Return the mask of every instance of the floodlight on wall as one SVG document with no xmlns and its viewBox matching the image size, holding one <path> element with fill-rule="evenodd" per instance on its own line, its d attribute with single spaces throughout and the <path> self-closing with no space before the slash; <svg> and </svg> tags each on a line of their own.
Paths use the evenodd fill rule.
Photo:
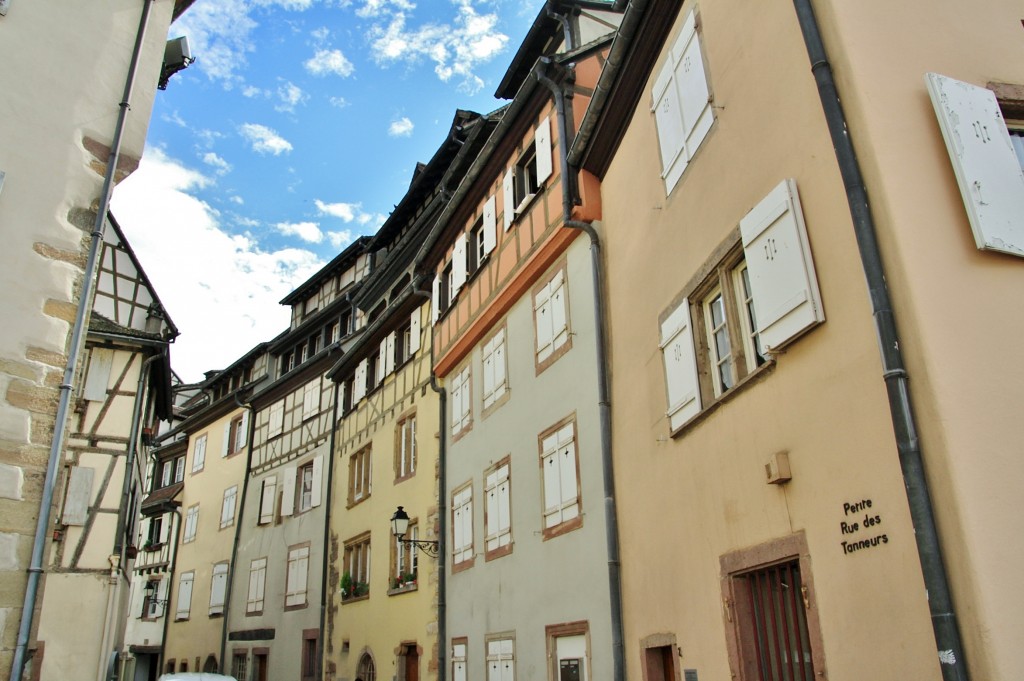
<svg viewBox="0 0 1024 681">
<path fill-rule="evenodd" d="M 439 548 L 437 541 L 433 541 L 406 539 L 404 537 L 408 530 L 410 519 L 408 515 L 404 510 L 402 506 L 398 506 L 391 519 L 392 530 L 393 534 L 399 542 L 412 545 L 418 548 L 428 555 L 435 558 L 438 556 Z"/>
<path fill-rule="evenodd" d="M 158 87 L 160 90 L 165 90 L 170 77 L 176 73 L 186 68 L 196 60 L 191 55 L 187 37 L 183 36 L 167 41 Z"/>
</svg>

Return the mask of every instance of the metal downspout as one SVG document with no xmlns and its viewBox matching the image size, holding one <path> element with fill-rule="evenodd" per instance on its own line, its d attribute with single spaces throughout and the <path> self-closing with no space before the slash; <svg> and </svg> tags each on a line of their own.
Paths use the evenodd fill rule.
<svg viewBox="0 0 1024 681">
<path fill-rule="evenodd" d="M 602 468 L 605 497 L 604 501 L 613 662 L 613 681 L 625 681 L 624 643 L 619 543 L 612 450 L 610 388 L 605 328 L 604 295 L 600 243 L 597 232 L 589 222 L 572 220 L 572 208 L 575 202 L 573 178 L 578 170 L 567 163 L 569 133 L 564 90 L 544 73 L 550 60 L 542 60 L 541 68 L 535 71 L 537 79 L 553 93 L 558 121 L 563 213 L 563 227 L 582 230 L 590 237 L 594 296 L 595 338 L 598 384 L 598 398 Z"/>
<path fill-rule="evenodd" d="M 163 608 L 163 619 L 164 617 L 162 637 L 160 643 L 160 653 L 157 659 L 157 677 L 161 675 L 160 671 L 163 667 L 165 657 L 167 637 L 169 627 L 170 617 L 169 607 L 171 600 L 172 587 L 181 533 L 182 521 L 180 509 L 176 507 L 172 512 L 176 517 L 176 522 L 174 526 L 174 539 L 173 556 L 169 557 L 169 565 L 167 573 L 167 589 L 165 593 L 165 600 Z"/>
<path fill-rule="evenodd" d="M 847 127 L 837 89 L 810 0 L 793 0 L 846 191 L 861 259 L 867 282 L 879 344 L 892 421 L 922 570 L 941 670 L 944 681 L 965 681 L 969 678 L 935 522 L 916 425 L 910 402 L 908 376 L 902 355 L 875 227 L 868 202 L 867 192 Z"/>
<path fill-rule="evenodd" d="M 438 635 L 438 658 L 437 681 L 445 681 L 447 669 L 446 664 L 447 639 L 446 586 L 445 562 L 447 555 L 446 541 L 447 529 L 446 450 L 447 446 L 445 420 L 447 404 L 447 390 L 438 384 L 434 368 L 434 344 L 431 338 L 430 349 L 430 388 L 439 395 L 438 478 L 438 550 L 437 567 L 438 589 L 437 617 Z M 433 303 L 430 292 L 419 288 L 425 278 L 421 276 L 416 281 L 413 287 L 414 293 Z"/>
<path fill-rule="evenodd" d="M 325 646 L 323 635 L 325 630 L 328 594 L 328 577 L 330 565 L 330 552 L 331 510 L 333 506 L 333 483 L 334 455 L 338 425 L 338 415 L 340 395 L 340 384 L 334 381 L 330 439 L 329 443 L 327 481 L 327 500 L 326 515 L 324 527 L 320 610 L 318 652 L 317 657 L 315 679 L 323 679 L 323 661 Z"/>
<path fill-rule="evenodd" d="M 62 382 L 52 441 L 43 488 L 21 616 L 21 622 L 12 664 L 11 681 L 21 681 L 34 617 L 40 577 L 43 571 L 43 558 L 59 460 L 64 444 L 68 414 L 72 393 L 74 376 L 86 331 L 86 322 L 90 308 L 96 268 L 120 151 L 124 127 L 150 11 L 153 0 L 143 0 L 143 7 L 127 75 L 111 147 L 82 283 L 81 292 L 69 347 L 69 353 Z"/>
<path fill-rule="evenodd" d="M 255 428 L 255 415 L 250 406 L 239 401 L 237 391 L 233 397 L 237 405 L 250 411 L 248 422 L 247 445 L 247 459 L 238 511 L 227 580 L 225 587 L 225 598 L 220 647 L 220 667 L 222 672 L 228 670 L 225 661 L 227 636 L 231 599 L 235 570 L 235 563 L 238 549 L 249 482 L 252 458 L 252 440 Z"/>
</svg>

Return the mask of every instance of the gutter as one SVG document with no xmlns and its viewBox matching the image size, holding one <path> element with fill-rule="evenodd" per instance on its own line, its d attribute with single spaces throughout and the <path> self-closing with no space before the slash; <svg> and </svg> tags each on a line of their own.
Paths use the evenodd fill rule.
<svg viewBox="0 0 1024 681">
<path fill-rule="evenodd" d="M 22 681 L 28 644 L 32 629 L 47 537 L 59 461 L 64 445 L 68 415 L 72 394 L 74 377 L 82 347 L 94 291 L 97 266 L 123 137 L 123 133 L 153 0 L 143 0 L 143 7 L 127 74 L 102 188 L 85 269 L 83 275 L 82 286 L 69 346 L 69 353 L 62 382 L 51 447 L 40 505 L 18 635 L 12 665 L 10 681 Z"/>
<path fill-rule="evenodd" d="M 164 664 L 166 643 L 170 620 L 170 606 L 173 581 L 181 532 L 182 522 L 181 514 L 179 505 L 170 510 L 176 517 L 176 522 L 174 528 L 175 535 L 173 553 L 173 557 L 170 559 L 167 572 L 167 588 L 163 614 L 164 618 L 162 637 L 160 644 L 160 653 L 158 657 L 157 666 L 156 670 L 158 675 Z"/>
<path fill-rule="evenodd" d="M 568 162 L 569 118 L 571 114 L 572 83 L 576 78 L 571 66 L 564 71 L 570 85 L 565 89 L 546 74 L 554 64 L 549 58 L 541 58 L 541 68 L 535 71 L 537 80 L 551 91 L 554 97 L 558 122 L 562 188 L 563 228 L 583 230 L 589 237 L 591 246 L 592 277 L 595 323 L 595 345 L 597 366 L 601 456 L 603 476 L 607 566 L 608 571 L 614 681 L 624 681 L 626 677 L 624 658 L 624 636 L 618 526 L 615 496 L 611 420 L 610 382 L 605 327 L 605 308 L 600 241 L 597 232 L 591 223 L 572 219 L 572 210 L 576 200 L 574 183 L 579 169 Z"/>
<path fill-rule="evenodd" d="M 910 400 L 909 377 L 903 360 L 875 226 L 868 201 L 867 193 L 820 31 L 810 0 L 793 0 L 848 198 L 854 230 L 869 291 L 893 425 L 925 586 L 942 676 L 945 681 L 965 681 L 969 678 L 933 511 L 916 424 Z"/>
<path fill-rule="evenodd" d="M 328 596 L 328 576 L 330 568 L 330 542 L 331 522 L 333 503 L 333 486 L 334 456 L 338 426 L 338 416 L 340 396 L 340 383 L 334 381 L 331 424 L 328 455 L 327 486 L 326 494 L 327 498 L 322 549 L 323 550 L 320 609 L 318 647 L 316 661 L 315 679 L 323 679 L 323 661 L 325 648 L 323 634 L 325 630 Z"/>
</svg>

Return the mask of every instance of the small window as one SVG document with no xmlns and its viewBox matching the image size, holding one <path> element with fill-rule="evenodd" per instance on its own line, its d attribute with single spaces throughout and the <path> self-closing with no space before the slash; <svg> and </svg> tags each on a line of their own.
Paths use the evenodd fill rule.
<svg viewBox="0 0 1024 681">
<path fill-rule="evenodd" d="M 223 614 L 226 595 L 226 586 L 229 566 L 228 563 L 219 563 L 213 566 L 213 570 L 211 582 L 211 591 L 209 609 L 210 616 Z"/>
<path fill-rule="evenodd" d="M 395 476 L 396 482 L 412 476 L 416 469 L 416 414 L 411 414 L 399 420 L 396 429 Z"/>
<path fill-rule="evenodd" d="M 575 421 L 570 420 L 553 428 L 542 434 L 540 439 L 543 497 L 543 533 L 545 540 L 582 526 L 579 475 L 579 460 L 575 437 L 576 433 Z"/>
<path fill-rule="evenodd" d="M 312 681 L 316 679 L 317 665 L 319 659 L 318 650 L 318 630 L 312 629 L 303 631 L 301 655 L 301 673 L 302 681 Z"/>
<path fill-rule="evenodd" d="M 159 618 L 163 613 L 163 605 L 166 601 L 166 580 L 158 579 L 152 579 L 147 583 L 152 585 L 152 596 L 149 588 L 143 590 L 144 595 L 142 607 L 141 618 L 150 620 Z"/>
<path fill-rule="evenodd" d="M 503 327 L 490 339 L 483 345 L 482 370 L 482 406 L 485 411 L 506 394 L 507 376 L 505 338 L 505 331 Z"/>
<path fill-rule="evenodd" d="M 196 504 L 188 508 L 184 525 L 183 540 L 182 538 L 183 543 L 188 543 L 193 541 L 196 537 L 199 509 L 199 505 Z"/>
<path fill-rule="evenodd" d="M 175 459 L 175 463 L 174 482 L 182 482 L 184 478 L 185 464 L 185 456 L 183 455 Z"/>
<path fill-rule="evenodd" d="M 222 456 L 229 456 L 243 450 L 247 444 L 248 434 L 248 410 L 230 420 L 225 429 L 224 437 L 225 438 L 222 450 Z"/>
<path fill-rule="evenodd" d="M 307 606 L 307 586 L 310 545 L 306 544 L 290 547 L 287 562 L 285 608 L 290 609 L 303 608 Z"/>
<path fill-rule="evenodd" d="M 157 516 L 149 519 L 149 528 L 146 541 L 146 545 L 150 547 L 158 546 L 163 544 L 165 540 L 166 527 L 162 516 Z"/>
<path fill-rule="evenodd" d="M 361 599 L 369 596 L 370 540 L 370 535 L 366 533 L 345 542 L 344 555 L 344 567 L 342 593 L 343 600 Z"/>
<path fill-rule="evenodd" d="M 512 549 L 511 516 L 511 495 L 510 461 L 508 457 L 484 474 L 484 489 L 486 505 L 484 512 L 485 550 L 485 559 L 488 560 L 511 553 Z"/>
<path fill-rule="evenodd" d="M 412 356 L 411 347 L 411 323 L 405 323 L 397 329 L 395 333 L 394 362 L 394 367 L 400 367 Z"/>
<path fill-rule="evenodd" d="M 320 380 L 319 377 L 303 386 L 303 421 L 319 415 L 321 403 L 321 393 Z"/>
<path fill-rule="evenodd" d="M 452 681 L 468 681 L 467 670 L 467 651 L 468 643 L 466 638 L 460 639 L 453 639 L 451 656 L 452 668 Z"/>
<path fill-rule="evenodd" d="M 515 681 L 515 669 L 514 640 L 509 638 L 487 640 L 487 681 Z"/>
<path fill-rule="evenodd" d="M 538 370 L 542 370 L 571 348 L 571 341 L 565 271 L 559 268 L 550 279 L 534 290 L 534 312 L 536 343 L 536 361 Z"/>
<path fill-rule="evenodd" d="M 472 565 L 474 555 L 473 544 L 473 524 L 472 485 L 468 484 L 452 494 L 452 524 L 453 540 L 452 544 L 453 558 L 453 570 L 463 569 Z"/>
<path fill-rule="evenodd" d="M 282 400 L 271 405 L 269 412 L 269 425 L 268 436 L 272 438 L 279 435 L 283 432 L 283 423 L 284 401 Z"/>
<path fill-rule="evenodd" d="M 470 231 L 469 242 L 467 250 L 467 270 L 469 275 L 474 274 L 480 267 L 483 263 L 487 253 L 486 249 L 484 228 L 482 215 Z"/>
<path fill-rule="evenodd" d="M 195 473 L 203 470 L 205 463 L 205 459 L 207 440 L 207 434 L 204 433 L 195 440 L 193 451 L 193 457 L 192 472 Z"/>
<path fill-rule="evenodd" d="M 243 680 L 248 678 L 248 657 L 246 652 L 235 652 L 232 657 L 232 676 L 237 679 Z"/>
<path fill-rule="evenodd" d="M 531 146 L 520 158 L 515 167 L 514 184 L 514 197 L 516 212 L 519 213 L 534 196 L 539 188 L 537 176 L 537 161 L 535 149 Z"/>
<path fill-rule="evenodd" d="M 371 478 L 372 474 L 371 455 L 371 448 L 367 446 L 353 454 L 350 458 L 349 463 L 349 506 L 353 505 L 367 498 L 371 492 Z"/>
<path fill-rule="evenodd" d="M 299 467 L 297 476 L 298 484 L 298 506 L 299 512 L 304 512 L 310 510 L 313 506 L 314 470 L 313 461 Z"/>
<path fill-rule="evenodd" d="M 358 667 L 357 676 L 362 681 L 376 681 L 376 672 L 374 660 L 369 653 L 364 653 L 360 659 Z"/>
<path fill-rule="evenodd" d="M 274 518 L 276 502 L 276 490 L 277 482 L 276 477 L 272 476 L 261 481 L 261 488 L 258 525 L 265 525 L 273 522 Z"/>
<path fill-rule="evenodd" d="M 440 289 L 438 298 L 439 314 L 442 315 L 447 311 L 451 303 L 454 289 L 453 284 L 453 267 L 450 261 L 442 271 L 440 275 Z"/>
<path fill-rule="evenodd" d="M 394 541 L 392 549 L 391 562 L 392 568 L 390 589 L 412 590 L 417 587 L 418 573 L 418 551 L 415 545 L 404 541 L 400 541 L 397 537 L 393 537 Z M 419 531 L 418 524 L 415 520 L 411 520 L 403 540 L 419 541 Z"/>
<path fill-rule="evenodd" d="M 223 496 L 220 523 L 220 528 L 223 529 L 234 525 L 236 501 L 238 489 L 237 484 L 226 489 Z"/>
<path fill-rule="evenodd" d="M 249 576 L 249 582 L 247 596 L 246 611 L 247 615 L 258 615 L 263 613 L 265 598 L 266 577 L 267 559 L 265 558 L 251 560 Z"/>
<path fill-rule="evenodd" d="M 545 626 L 547 657 L 550 662 L 548 677 L 552 681 L 588 681 L 594 677 L 590 665 L 590 652 L 588 644 L 589 634 L 589 625 L 586 621 Z"/>
</svg>

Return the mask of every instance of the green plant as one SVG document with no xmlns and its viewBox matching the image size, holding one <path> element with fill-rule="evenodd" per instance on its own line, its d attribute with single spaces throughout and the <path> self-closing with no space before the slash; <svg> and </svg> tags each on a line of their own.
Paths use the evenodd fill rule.
<svg viewBox="0 0 1024 681">
<path fill-rule="evenodd" d="M 417 575 L 414 571 L 403 575 L 401 579 L 403 583 L 408 584 L 415 583 L 417 579 Z"/>
<path fill-rule="evenodd" d="M 346 598 L 352 594 L 352 578 L 349 571 L 345 571 L 341 577 L 340 586 L 343 598 Z"/>
<path fill-rule="evenodd" d="M 365 582 L 356 582 L 353 587 L 353 596 L 358 597 L 368 595 L 369 591 L 369 584 Z"/>
</svg>

